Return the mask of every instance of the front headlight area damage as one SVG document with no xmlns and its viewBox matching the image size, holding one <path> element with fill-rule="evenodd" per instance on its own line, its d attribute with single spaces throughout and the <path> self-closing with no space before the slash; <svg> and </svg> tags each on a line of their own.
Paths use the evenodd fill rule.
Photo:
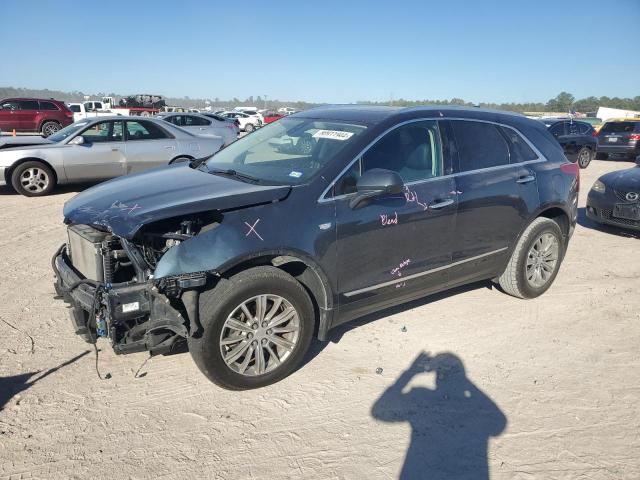
<svg viewBox="0 0 640 480">
<path fill-rule="evenodd" d="M 154 271 L 158 262 L 170 249 L 204 232 L 217 227 L 223 219 L 217 211 L 162 220 L 143 226 L 130 241 L 122 238 L 99 226 L 73 225 L 68 227 L 69 242 L 56 253 L 53 264 L 56 277 L 57 294 L 70 304 L 72 321 L 77 334 L 93 344 L 100 337 L 107 337 L 117 354 L 149 351 L 151 355 L 176 353 L 184 350 L 188 335 L 197 335 L 200 328 L 198 317 L 198 296 L 203 287 L 215 285 L 218 278 L 216 272 L 210 271 L 195 272 L 155 279 Z"/>
</svg>

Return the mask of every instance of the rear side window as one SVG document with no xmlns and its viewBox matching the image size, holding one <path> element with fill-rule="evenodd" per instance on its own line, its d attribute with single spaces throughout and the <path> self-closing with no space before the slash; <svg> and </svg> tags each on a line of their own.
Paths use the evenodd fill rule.
<svg viewBox="0 0 640 480">
<path fill-rule="evenodd" d="M 139 121 L 127 121 L 127 125 L 126 129 L 127 133 L 127 140 L 131 141 L 146 140 L 151 140 L 168 138 L 168 136 L 161 128 L 150 122 Z"/>
<path fill-rule="evenodd" d="M 19 101 L 20 109 L 21 110 L 38 110 L 39 106 L 38 101 L 33 101 L 29 100 L 21 101 L 23 100 Z"/>
<path fill-rule="evenodd" d="M 640 124 L 640 122 L 608 122 L 601 128 L 601 133 L 629 133 L 634 132 L 635 127 Z"/>
<path fill-rule="evenodd" d="M 210 124 L 211 122 L 210 121 L 200 117 L 192 116 L 188 115 L 184 117 L 186 127 L 187 126 L 205 126 Z"/>
<path fill-rule="evenodd" d="M 51 102 L 41 101 L 39 102 L 40 106 L 40 110 L 45 110 L 49 111 L 54 110 L 59 110 L 57 106 L 53 103 Z"/>
<path fill-rule="evenodd" d="M 455 120 L 451 122 L 454 131 L 459 160 L 459 171 L 463 172 L 498 166 L 507 165 L 510 163 L 509 158 L 509 150 L 507 142 L 503 135 L 500 131 L 498 126 L 488 123 L 469 121 L 461 121 Z"/>
<path fill-rule="evenodd" d="M 511 164 L 524 162 L 538 159 L 537 155 L 526 142 L 518 132 L 510 128 L 504 127 L 499 127 L 508 140 L 509 145 L 510 159 Z"/>
<path fill-rule="evenodd" d="M 565 122 L 561 122 L 555 124 L 549 128 L 549 132 L 554 136 L 557 137 L 563 135 L 565 135 Z"/>
<path fill-rule="evenodd" d="M 593 127 L 591 125 L 583 123 L 579 123 L 578 126 L 578 133 L 583 135 L 591 133 L 591 132 L 593 129 Z"/>
</svg>

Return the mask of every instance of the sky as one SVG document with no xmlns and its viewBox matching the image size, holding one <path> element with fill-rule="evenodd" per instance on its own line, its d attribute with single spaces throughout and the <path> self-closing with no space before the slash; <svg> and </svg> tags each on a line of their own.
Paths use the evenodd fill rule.
<svg viewBox="0 0 640 480">
<path fill-rule="evenodd" d="M 524 0 L 400 0 L 244 1 L 191 0 L 85 1 L 3 0 L 0 4 L 0 86 L 8 86 L 84 92 L 148 93 L 174 97 L 241 99 L 260 96 L 280 100 L 339 103 L 367 100 L 460 98 L 474 102 L 508 102 L 545 101 L 566 90 L 579 98 L 589 96 L 632 97 L 640 95 L 640 0 Z"/>
</svg>

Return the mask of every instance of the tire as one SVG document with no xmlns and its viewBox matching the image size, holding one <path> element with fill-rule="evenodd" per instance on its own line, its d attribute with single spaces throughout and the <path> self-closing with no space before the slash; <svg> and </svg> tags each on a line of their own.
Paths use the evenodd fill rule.
<svg viewBox="0 0 640 480">
<path fill-rule="evenodd" d="M 202 333 L 189 338 L 188 343 L 190 352 L 197 366 L 207 378 L 217 385 L 230 390 L 241 390 L 257 388 L 272 384 L 286 377 L 300 365 L 310 345 L 315 323 L 313 304 L 304 287 L 287 273 L 270 266 L 260 266 L 243 271 L 227 279 L 221 279 L 216 287 L 201 294 L 199 308 Z M 270 296 L 265 302 L 263 322 L 256 321 L 258 310 L 257 299 Z M 277 326 L 268 327 L 268 321 L 281 320 L 291 313 L 294 309 L 293 317 Z M 245 311 L 254 316 L 250 322 L 243 322 L 247 315 Z M 281 328 L 295 331 L 287 333 L 272 331 Z M 271 339 L 282 333 L 277 345 Z M 277 298 L 283 299 L 274 313 Z M 235 321 L 234 327 L 228 327 L 228 321 Z M 262 352 L 262 361 L 258 360 L 258 351 Z M 284 338 L 286 346 L 278 346 Z M 223 350 L 227 358 L 228 364 L 223 357 Z M 247 310 L 242 309 L 243 304 L 247 305 Z M 234 358 L 234 353 L 243 352 Z M 239 325 L 243 328 L 233 328 Z"/>
<path fill-rule="evenodd" d="M 595 156 L 596 159 L 600 160 L 604 160 L 608 159 L 608 154 L 600 152 L 597 152 Z"/>
<path fill-rule="evenodd" d="M 558 224 L 551 219 L 540 217 L 534 220 L 525 230 L 519 239 L 513 251 L 506 269 L 503 274 L 499 277 L 498 282 L 501 287 L 506 293 L 519 298 L 534 298 L 545 292 L 551 285 L 555 279 L 564 256 L 564 248 L 562 232 Z M 546 243 L 540 239 L 549 239 L 554 238 L 556 247 L 555 252 L 551 249 L 550 254 L 542 253 L 541 257 L 547 260 L 536 260 L 536 252 L 544 252 L 544 248 L 539 248 Z M 527 261 L 534 262 L 529 272 L 533 271 L 533 279 L 536 280 L 536 270 L 542 272 L 541 279 L 545 282 L 540 284 L 528 279 Z M 549 271 L 550 265 L 547 261 L 554 258 L 553 267 Z M 538 262 L 543 264 L 538 270 L 535 266 Z M 529 256 L 533 253 L 533 257 Z"/>
<path fill-rule="evenodd" d="M 593 157 L 593 153 L 590 148 L 586 147 L 582 147 L 578 153 L 577 158 L 577 163 L 580 169 L 585 169 L 589 165 Z"/>
<path fill-rule="evenodd" d="M 185 156 L 181 156 L 173 159 L 169 162 L 170 165 L 178 163 L 188 162 L 192 160 L 191 158 Z"/>
<path fill-rule="evenodd" d="M 62 128 L 60 123 L 59 123 L 55 121 L 46 121 L 42 124 L 41 128 L 41 132 L 42 136 L 46 138 L 47 137 L 57 132 Z"/>
<path fill-rule="evenodd" d="M 56 183 L 53 171 L 44 163 L 37 161 L 27 161 L 17 166 L 13 171 L 11 177 L 11 183 L 16 192 L 28 197 L 36 197 L 48 195 L 53 189 Z"/>
<path fill-rule="evenodd" d="M 246 124 L 244 129 L 246 133 L 250 133 L 254 131 L 255 128 L 253 124 L 249 123 L 247 124 Z"/>
</svg>

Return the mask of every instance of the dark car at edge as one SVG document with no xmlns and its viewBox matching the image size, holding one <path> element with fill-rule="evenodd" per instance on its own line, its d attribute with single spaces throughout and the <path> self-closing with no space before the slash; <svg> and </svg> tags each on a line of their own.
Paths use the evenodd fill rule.
<svg viewBox="0 0 640 480">
<path fill-rule="evenodd" d="M 212 381 L 228 389 L 255 388 L 274 383 L 299 367 L 313 337 L 325 342 L 336 325 L 382 309 L 471 282 L 492 279 L 507 293 L 520 298 L 536 298 L 549 288 L 558 272 L 576 223 L 579 170 L 541 123 L 515 114 L 451 107 L 396 108 L 392 107 L 333 106 L 314 109 L 283 118 L 239 140 L 209 158 L 130 175 L 92 187 L 65 203 L 64 213 L 69 239 L 53 257 L 57 294 L 70 304 L 75 332 L 92 344 L 100 337 L 108 338 L 116 353 L 148 351 L 153 355 L 179 352 L 186 344 L 197 366 Z M 302 138 L 310 139 L 310 149 L 280 152 L 273 145 Z"/>
<path fill-rule="evenodd" d="M 597 137 L 598 142 L 597 149 L 598 158 L 605 159 L 615 157 L 620 157 L 626 159 L 635 159 L 640 153 L 640 119 L 630 119 L 626 120 L 607 121 L 600 130 Z"/>
<path fill-rule="evenodd" d="M 562 147 L 568 160 L 572 162 L 576 162 L 580 168 L 586 168 L 595 156 L 597 145 L 596 132 L 592 125 L 589 123 L 569 118 L 562 118 L 560 119 L 543 119 L 541 120 Z"/>
</svg>

